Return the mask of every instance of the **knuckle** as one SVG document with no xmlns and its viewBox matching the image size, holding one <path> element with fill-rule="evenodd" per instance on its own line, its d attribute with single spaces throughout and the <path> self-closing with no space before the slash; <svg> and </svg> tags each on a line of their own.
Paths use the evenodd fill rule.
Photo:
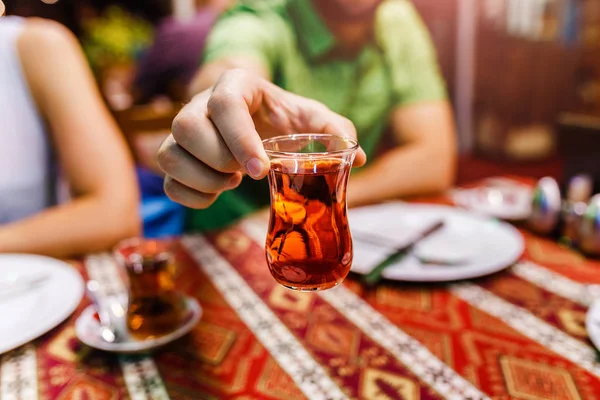
<svg viewBox="0 0 600 400">
<path fill-rule="evenodd" d="M 232 104 L 240 101 L 239 90 L 240 86 L 247 82 L 251 78 L 249 72 L 243 69 L 237 68 L 225 71 L 221 76 L 218 82 L 215 86 L 212 93 L 208 99 L 207 108 L 209 115 L 221 112 Z"/>
<path fill-rule="evenodd" d="M 229 108 L 234 101 L 235 96 L 234 92 L 230 89 L 226 87 L 220 87 L 214 91 L 209 99 L 207 104 L 207 108 L 209 115 L 213 115 L 218 114 Z"/>
<path fill-rule="evenodd" d="M 192 141 L 194 137 L 199 133 L 202 121 L 200 117 L 194 113 L 189 111 L 181 111 L 175 118 L 172 125 L 172 137 L 179 143 L 188 143 Z"/>
<path fill-rule="evenodd" d="M 163 170 L 164 172 L 168 173 L 172 172 L 177 161 L 177 158 L 174 153 L 176 151 L 174 147 L 178 145 L 176 143 L 167 139 L 161 146 L 158 151 L 157 156 L 157 160 L 159 165 Z"/>
</svg>

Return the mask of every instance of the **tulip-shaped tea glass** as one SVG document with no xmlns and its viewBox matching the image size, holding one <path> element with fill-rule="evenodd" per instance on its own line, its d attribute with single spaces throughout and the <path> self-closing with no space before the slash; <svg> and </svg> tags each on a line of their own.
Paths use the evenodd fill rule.
<svg viewBox="0 0 600 400">
<path fill-rule="evenodd" d="M 271 273 L 277 282 L 288 288 L 301 291 L 313 291 L 331 288 L 342 282 L 349 272 L 352 261 L 352 241 L 347 218 L 346 189 L 350 171 L 358 146 L 357 140 L 339 136 L 323 134 L 295 134 L 267 139 L 263 143 L 270 160 L 269 178 L 271 202 L 269 227 L 266 242 L 266 258 Z"/>
<path fill-rule="evenodd" d="M 166 335 L 179 327 L 184 317 L 185 303 L 181 294 L 176 291 L 173 279 L 175 265 L 173 261 L 172 246 L 171 242 L 148 239 L 134 238 L 123 241 L 116 246 L 115 255 L 127 272 L 129 294 L 127 312 L 127 325 L 129 332 L 135 339 L 142 340 Z"/>
</svg>

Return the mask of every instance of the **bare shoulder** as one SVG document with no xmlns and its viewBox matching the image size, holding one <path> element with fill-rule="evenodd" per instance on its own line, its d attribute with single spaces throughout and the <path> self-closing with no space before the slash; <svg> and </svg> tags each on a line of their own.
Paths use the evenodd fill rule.
<svg viewBox="0 0 600 400">
<path fill-rule="evenodd" d="M 54 41 L 76 41 L 75 37 L 70 30 L 63 25 L 55 21 L 41 18 L 28 18 L 25 23 L 25 28 L 22 35 L 25 37 L 35 38 L 45 43 L 50 43 Z"/>
<path fill-rule="evenodd" d="M 64 26 L 54 21 L 38 18 L 29 18 L 27 21 L 18 41 L 18 50 L 24 64 L 29 60 L 42 61 L 41 58 L 48 57 L 54 58 L 59 55 L 68 52 L 79 51 L 79 45 L 75 36 Z"/>
<path fill-rule="evenodd" d="M 64 84 L 65 75 L 72 74 L 74 70 L 81 69 L 85 62 L 78 40 L 65 26 L 53 21 L 36 18 L 30 18 L 26 20 L 24 28 L 17 41 L 17 48 L 20 60 L 27 80 L 37 103 L 42 107 L 44 100 L 48 99 L 47 93 L 52 92 L 59 85 Z"/>
</svg>

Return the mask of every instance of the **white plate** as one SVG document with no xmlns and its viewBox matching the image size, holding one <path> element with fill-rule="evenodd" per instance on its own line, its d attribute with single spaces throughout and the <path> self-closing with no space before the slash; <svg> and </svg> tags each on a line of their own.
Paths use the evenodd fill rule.
<svg viewBox="0 0 600 400">
<path fill-rule="evenodd" d="M 186 297 L 187 308 L 190 315 L 188 320 L 177 329 L 166 335 L 157 338 L 145 340 L 136 340 L 127 335 L 127 330 L 125 324 L 125 318 L 121 318 L 117 330 L 121 339 L 117 342 L 111 343 L 107 342 L 100 337 L 100 326 L 98 321 L 95 317 L 96 309 L 92 306 L 86 308 L 76 322 L 75 328 L 77 336 L 81 342 L 93 348 L 110 352 L 119 353 L 131 354 L 151 351 L 170 343 L 182 337 L 193 329 L 199 321 L 202 315 L 202 309 L 196 300 L 190 297 Z"/>
<path fill-rule="evenodd" d="M 589 308 L 586 317 L 586 328 L 590 339 L 596 348 L 600 350 L 600 299 L 595 300 Z"/>
<path fill-rule="evenodd" d="M 25 280 L 33 278 L 47 276 L 48 278 L 34 288 L 9 295 L 0 297 L 0 354 L 20 346 L 40 336 L 54 328 L 67 318 L 78 307 L 84 292 L 84 285 L 83 280 L 77 270 L 67 263 L 54 259 L 42 256 L 19 254 L 0 255 L 0 280 L 10 279 Z"/>
<path fill-rule="evenodd" d="M 396 247 L 403 244 L 436 221 L 443 219 L 446 226 L 416 246 L 413 253 L 383 271 L 383 278 L 394 280 L 422 282 L 435 282 L 450 281 L 473 278 L 488 275 L 499 271 L 511 265 L 518 260 L 524 250 L 524 243 L 521 234 L 511 225 L 451 207 L 430 205 L 418 205 L 402 203 L 388 203 L 379 205 L 349 210 L 350 227 L 354 237 L 354 257 L 352 271 L 359 274 L 366 274 L 394 250 L 387 248 L 368 244 L 358 239 L 368 231 L 378 238 L 386 238 L 385 243 Z M 432 263 L 423 264 L 414 254 L 420 252 L 427 259 L 447 259 L 453 265 L 444 265 Z M 445 242 L 452 245 L 441 245 Z"/>
</svg>

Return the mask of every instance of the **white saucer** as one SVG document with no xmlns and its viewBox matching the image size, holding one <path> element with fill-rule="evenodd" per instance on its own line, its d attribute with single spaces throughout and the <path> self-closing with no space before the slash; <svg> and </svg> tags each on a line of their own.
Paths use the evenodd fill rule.
<svg viewBox="0 0 600 400">
<path fill-rule="evenodd" d="M 522 184 L 513 181 L 502 179 L 488 179 L 485 186 L 469 189 L 458 189 L 452 192 L 452 198 L 455 204 L 480 214 L 511 221 L 518 221 L 527 219 L 531 213 L 531 204 L 533 192 L 532 188 Z"/>
<path fill-rule="evenodd" d="M 64 262 L 52 258 L 34 255 L 18 254 L 5 254 L 0 256 L 0 281 L 4 295 L 0 294 L 0 354 L 20 346 L 40 336 L 54 328 L 67 318 L 78 307 L 84 292 L 84 284 L 79 272 L 72 266 Z M 32 280 L 39 279 L 40 283 L 16 292 L 7 292 L 8 288 L 24 284 Z"/>
<path fill-rule="evenodd" d="M 190 313 L 189 319 L 177 329 L 166 335 L 154 339 L 142 340 L 138 340 L 134 339 L 127 334 L 127 330 L 125 326 L 125 318 L 121 318 L 116 330 L 119 332 L 120 341 L 112 343 L 106 342 L 100 335 L 100 326 L 98 321 L 95 317 L 96 311 L 94 307 L 90 306 L 85 309 L 77 320 L 75 326 L 76 334 L 80 341 L 89 346 L 100 350 L 117 353 L 131 354 L 151 351 L 170 343 L 182 337 L 191 331 L 199 321 L 202 315 L 202 309 L 199 304 L 195 299 L 186 296 L 186 301 L 188 309 Z"/>
<path fill-rule="evenodd" d="M 589 308 L 586 317 L 586 328 L 590 339 L 596 348 L 600 350 L 600 299 L 596 299 Z"/>
<path fill-rule="evenodd" d="M 408 242 L 429 226 L 438 221 L 443 220 L 445 225 L 441 230 L 424 239 L 415 247 L 413 252 L 383 271 L 383 277 L 391 280 L 421 282 L 441 282 L 475 278 L 491 274 L 506 268 L 518 260 L 524 250 L 524 241 L 518 230 L 508 224 L 457 208 L 444 206 L 411 204 L 395 202 L 349 210 L 349 223 L 354 239 L 354 255 L 352 271 L 359 274 L 367 274 L 397 248 Z M 359 238 L 370 234 L 372 238 L 369 243 Z"/>
</svg>

